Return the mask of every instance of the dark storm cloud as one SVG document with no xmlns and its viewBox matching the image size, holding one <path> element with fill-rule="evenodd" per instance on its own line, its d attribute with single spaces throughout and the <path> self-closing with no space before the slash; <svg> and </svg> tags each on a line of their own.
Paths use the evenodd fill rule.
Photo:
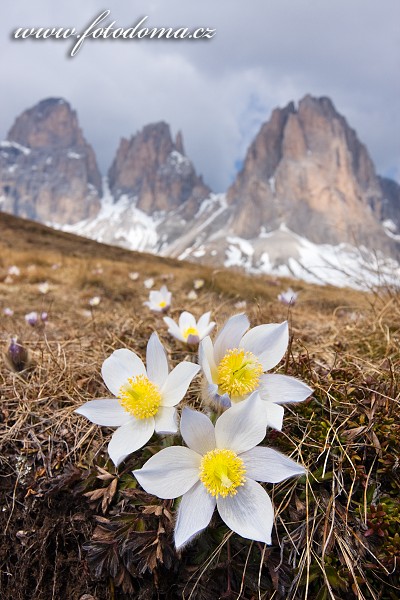
<svg viewBox="0 0 400 600">
<path fill-rule="evenodd" d="M 18 113 L 46 96 L 61 96 L 69 100 L 77 112 L 86 137 L 94 146 L 103 170 L 108 168 L 121 136 L 128 137 L 149 122 L 164 120 L 170 123 L 173 131 L 183 130 L 187 153 L 215 191 L 225 189 L 244 156 L 246 148 L 262 122 L 268 119 L 273 108 L 301 98 L 307 93 L 329 96 L 367 146 L 380 173 L 400 178 L 399 119 L 398 115 L 400 15 L 398 0 L 338 0 L 334 2 L 317 0 L 227 0 L 195 2 L 172 0 L 110 2 L 106 5 L 97 1 L 17 0 L 2 10 L 0 47 L 1 57 L 2 103 L 0 133 L 3 138 Z M 86 41 L 77 56 L 69 59 L 70 41 L 11 41 L 10 32 L 20 26 L 69 26 L 81 30 L 106 8 L 112 11 L 109 20 L 124 28 L 131 26 L 143 16 L 148 15 L 148 26 L 212 27 L 218 29 L 215 38 L 208 41 Z"/>
</svg>

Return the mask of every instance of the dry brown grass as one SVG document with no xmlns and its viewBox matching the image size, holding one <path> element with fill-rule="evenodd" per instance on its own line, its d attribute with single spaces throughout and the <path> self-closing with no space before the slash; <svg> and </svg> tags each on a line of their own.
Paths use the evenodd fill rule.
<svg viewBox="0 0 400 600">
<path fill-rule="evenodd" d="M 275 299 L 288 282 L 201 267 L 107 247 L 0 215 L 0 341 L 5 351 L 11 335 L 18 335 L 31 354 L 31 369 L 15 374 L 3 362 L 0 367 L 1 488 L 4 537 L 1 553 L 1 598 L 80 598 L 87 592 L 99 600 L 118 598 L 274 598 L 319 600 L 349 598 L 393 600 L 399 597 L 398 561 L 400 557 L 400 475 L 399 374 L 400 298 L 392 289 L 373 294 L 313 286 L 301 282 L 291 283 L 300 293 L 300 302 L 289 310 Z M 147 449 L 128 460 L 117 472 L 107 461 L 106 449 L 111 430 L 95 426 L 73 412 L 82 402 L 106 394 L 100 373 L 101 363 L 114 349 L 127 346 L 143 356 L 150 333 L 157 329 L 173 364 L 186 357 L 188 351 L 168 336 L 161 317 L 142 307 L 149 294 L 142 282 L 152 275 L 156 290 L 165 281 L 174 294 L 172 317 L 187 309 L 199 316 L 209 309 L 219 326 L 236 311 L 235 302 L 244 301 L 252 325 L 289 319 L 292 337 L 287 359 L 279 370 L 300 377 L 316 390 L 310 401 L 287 408 L 283 433 L 269 431 L 266 442 L 306 464 L 309 477 L 269 487 L 277 513 L 274 545 L 266 548 L 231 534 L 215 516 L 210 528 L 178 560 L 172 548 L 168 515 L 173 511 L 172 503 L 161 503 L 163 513 L 156 517 L 151 507 L 160 502 L 138 490 L 130 471 L 149 456 Z M 50 316 L 47 325 L 33 328 L 24 322 L 25 312 L 46 310 Z M 195 301 L 186 299 L 196 277 L 206 280 Z M 197 378 L 186 401 L 198 406 L 201 382 Z M 7 268 L 15 263 L 21 270 L 21 275 L 6 283 Z M 51 291 L 41 295 L 36 284 L 48 280 Z M 99 306 L 90 310 L 88 300 L 96 294 L 102 298 Z M 2 311 L 7 305 L 15 311 L 12 317 L 3 316 Z M 131 271 L 139 272 L 138 282 L 128 278 Z M 150 447 L 156 452 L 158 441 Z"/>
</svg>

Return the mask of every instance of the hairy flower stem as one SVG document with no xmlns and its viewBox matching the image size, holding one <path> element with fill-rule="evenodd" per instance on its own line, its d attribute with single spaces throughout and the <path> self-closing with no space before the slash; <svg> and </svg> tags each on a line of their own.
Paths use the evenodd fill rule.
<svg viewBox="0 0 400 600">
<path fill-rule="evenodd" d="M 227 541 L 227 591 L 226 593 L 227 597 L 230 597 L 232 589 L 231 586 L 231 555 L 230 538 L 228 538 Z"/>
</svg>

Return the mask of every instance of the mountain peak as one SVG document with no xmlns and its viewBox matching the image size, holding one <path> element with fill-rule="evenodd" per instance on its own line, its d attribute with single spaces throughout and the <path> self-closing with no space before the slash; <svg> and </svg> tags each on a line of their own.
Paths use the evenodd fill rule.
<svg viewBox="0 0 400 600">
<path fill-rule="evenodd" d="M 79 126 L 77 116 L 68 103 L 61 98 L 49 98 L 41 101 L 31 108 L 25 111 L 18 117 L 8 133 L 7 139 L 30 148 L 42 148 L 46 147 L 59 148 L 68 148 L 86 145 Z"/>
<path fill-rule="evenodd" d="M 164 211 L 177 208 L 191 200 L 198 201 L 208 196 L 210 190 L 197 175 L 191 162 L 184 154 L 182 133 L 178 133 L 174 143 L 169 125 L 162 121 L 147 125 L 128 140 L 123 138 L 117 151 L 116 157 L 109 171 L 109 179 L 110 189 L 113 195 L 117 199 L 125 195 L 135 200 L 137 207 L 149 214 L 158 211 Z"/>
<path fill-rule="evenodd" d="M 292 102 L 282 109 L 275 109 L 269 121 L 263 125 L 248 151 L 243 168 L 228 191 L 228 203 L 233 206 L 234 215 L 232 226 L 237 235 L 250 239 L 258 236 L 261 230 L 272 231 L 284 223 L 293 231 L 308 238 L 315 243 L 325 243 L 338 244 L 344 242 L 378 247 L 387 250 L 390 243 L 379 221 L 382 193 L 372 162 L 365 147 L 360 142 L 354 130 L 349 127 L 344 117 L 339 114 L 329 98 L 307 95 L 299 102 L 297 111 Z"/>
<path fill-rule="evenodd" d="M 86 141 L 79 126 L 78 119 L 70 104 L 61 98 L 46 98 L 22 113 L 15 121 L 8 134 L 6 141 L 1 144 L 0 161 L 0 192 L 2 188 L 2 210 L 40 221 L 59 223 L 73 223 L 94 215 L 99 208 L 99 198 L 102 188 L 100 175 L 93 150 Z"/>
</svg>

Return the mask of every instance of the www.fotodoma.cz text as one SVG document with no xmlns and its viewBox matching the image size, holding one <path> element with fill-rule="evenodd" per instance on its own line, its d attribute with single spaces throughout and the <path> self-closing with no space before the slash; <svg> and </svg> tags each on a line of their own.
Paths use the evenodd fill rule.
<svg viewBox="0 0 400 600">
<path fill-rule="evenodd" d="M 41 40 L 51 39 L 56 40 L 65 40 L 71 38 L 76 40 L 69 54 L 72 57 L 76 55 L 82 47 L 85 40 L 92 39 L 136 40 L 147 39 L 180 40 L 193 40 L 210 39 L 215 36 L 217 30 L 207 27 L 199 27 L 191 29 L 187 27 L 147 27 L 145 24 L 149 17 L 145 16 L 139 20 L 133 25 L 126 28 L 115 26 L 116 21 L 106 24 L 103 22 L 110 16 L 111 10 L 106 10 L 95 18 L 93 22 L 80 33 L 73 27 L 40 27 L 34 28 L 24 27 L 20 27 L 13 32 L 12 37 L 17 40 L 21 41 L 26 39 Z"/>
</svg>

